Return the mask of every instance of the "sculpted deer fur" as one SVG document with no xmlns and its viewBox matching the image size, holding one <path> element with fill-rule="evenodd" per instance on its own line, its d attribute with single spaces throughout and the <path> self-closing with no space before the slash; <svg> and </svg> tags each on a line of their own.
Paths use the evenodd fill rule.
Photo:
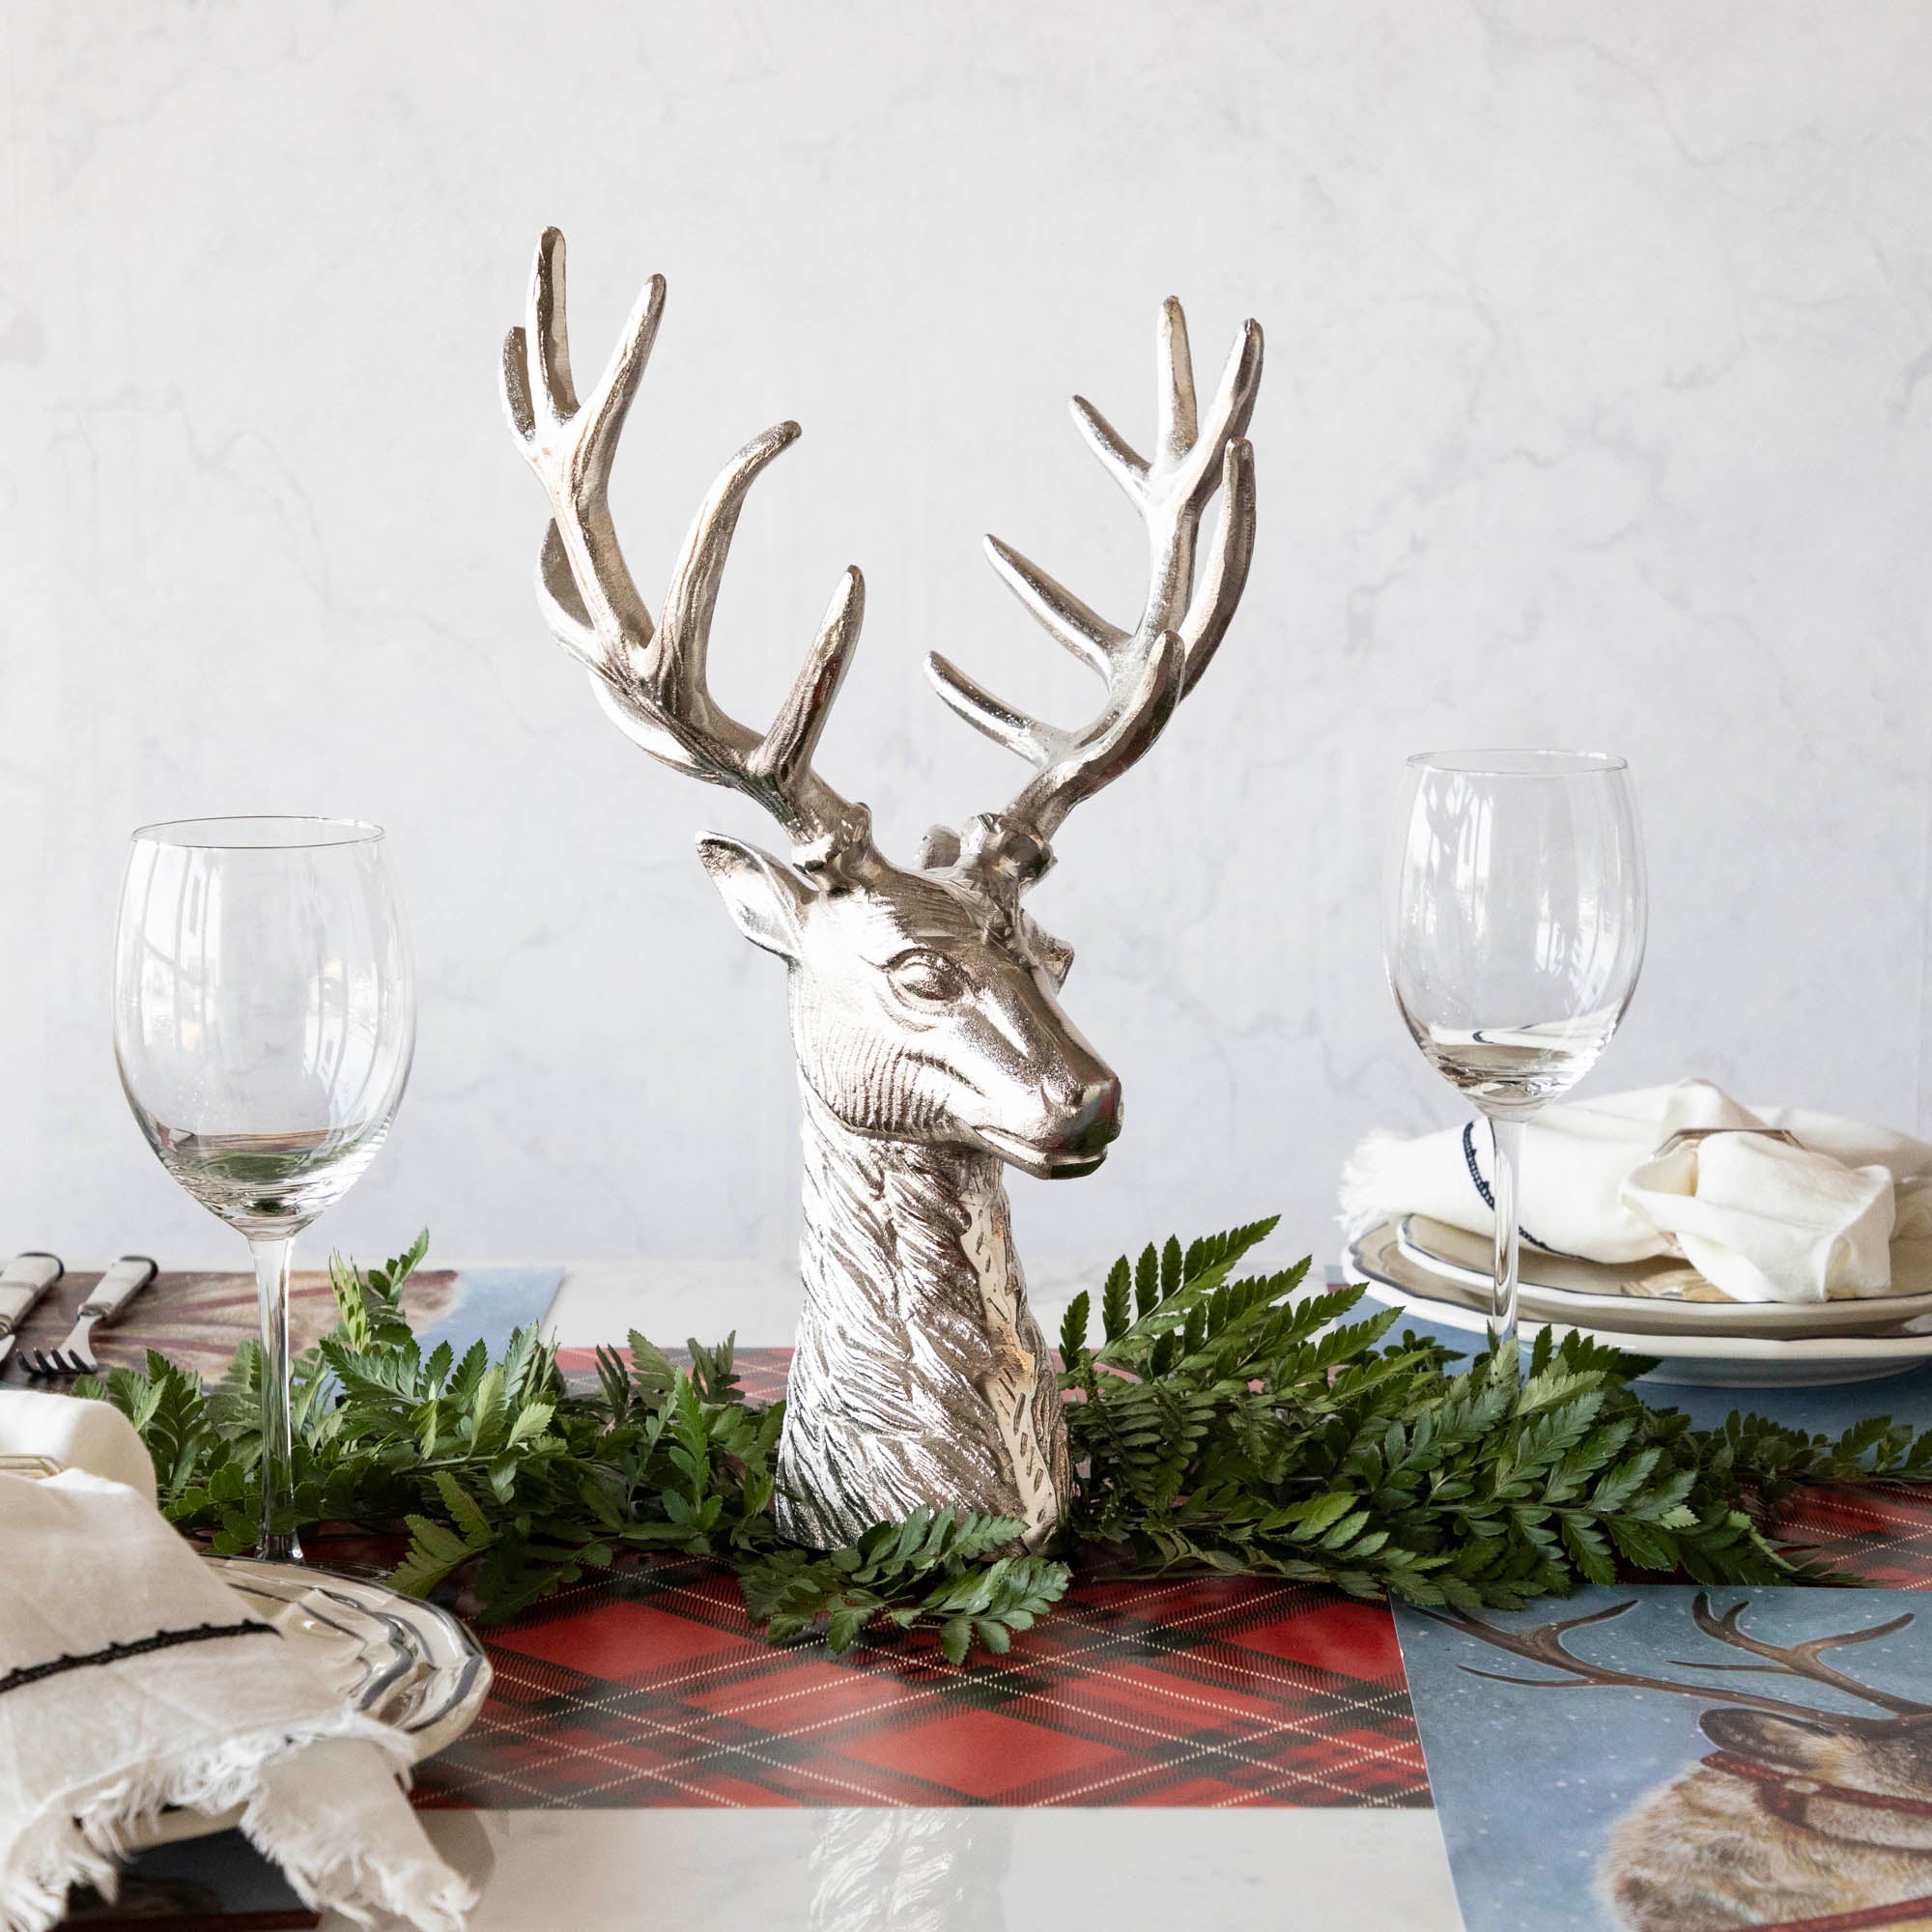
<svg viewBox="0 0 1932 1932">
<path fill-rule="evenodd" d="M 538 591 L 554 635 L 588 668 L 599 702 L 632 741 L 677 770 L 756 799 L 790 838 L 788 859 L 720 835 L 700 838 L 699 854 L 744 935 L 785 961 L 804 1107 L 804 1304 L 779 1461 L 778 1522 L 794 1542 L 830 1548 L 923 1504 L 1014 1518 L 1037 1548 L 1057 1524 L 1071 1479 L 1054 1370 L 1012 1250 L 1003 1168 L 1062 1179 L 1094 1171 L 1121 1127 L 1120 1084 L 1059 1004 L 1071 951 L 1040 930 L 1019 901 L 1052 863 L 1051 839 L 1069 811 L 1142 756 L 1220 644 L 1245 583 L 1254 539 L 1254 478 L 1246 429 L 1262 366 L 1261 330 L 1246 324 L 1206 419 L 1199 423 L 1184 321 L 1173 300 L 1161 312 L 1159 410 L 1154 454 L 1143 460 L 1089 404 L 1075 400 L 1076 418 L 1150 529 L 1151 586 L 1134 629 L 1120 629 L 997 539 L 986 540 L 994 566 L 1041 626 L 1104 678 L 1107 697 L 1095 721 L 1061 731 L 1009 707 L 936 654 L 927 670 L 951 708 L 1036 768 L 1009 806 L 929 835 L 918 867 L 895 866 L 875 847 L 866 806 L 844 800 L 812 768 L 812 753 L 858 639 L 865 593 L 858 570 L 845 571 L 789 696 L 762 735 L 722 712 L 707 690 L 706 655 L 713 607 L 746 490 L 800 432 L 786 422 L 753 440 L 726 467 L 696 515 L 655 626 L 624 564 L 606 498 L 615 445 L 660 325 L 666 284 L 652 278 L 603 378 L 581 403 L 571 374 L 564 310 L 562 238 L 553 229 L 539 242 L 526 323 L 505 341 L 504 396 L 513 427 L 551 501 Z M 1225 497 L 1200 592 L 1194 564 L 1202 514 L 1218 488 Z"/>
<path fill-rule="evenodd" d="M 1619 1687 L 1682 1693 L 1707 1703 L 1697 1721 L 1717 1750 L 1641 1800 L 1615 1828 L 1598 1871 L 1599 1890 L 1632 1932 L 1742 1932 L 1742 1928 L 1833 1928 L 1833 1932 L 1928 1932 L 1932 1927 L 1932 1707 L 1861 1683 L 1825 1662 L 1824 1652 L 1890 1635 L 1914 1622 L 1911 1612 L 1862 1630 L 1776 1646 L 1744 1630 L 1742 1603 L 1720 1616 L 1700 1592 L 1691 1612 L 1698 1631 L 1759 1661 L 1691 1667 L 1794 1678 L 1827 1687 L 1887 1713 L 1876 1717 L 1604 1667 L 1574 1655 L 1562 1643 L 1567 1632 L 1625 1614 L 1635 1601 L 1527 1630 L 1500 1628 L 1463 1612 L 1431 1613 L 1511 1654 L 1569 1673 L 1561 1678 L 1530 1680 L 1479 1670 L 1471 1673 L 1540 1690 Z"/>
</svg>

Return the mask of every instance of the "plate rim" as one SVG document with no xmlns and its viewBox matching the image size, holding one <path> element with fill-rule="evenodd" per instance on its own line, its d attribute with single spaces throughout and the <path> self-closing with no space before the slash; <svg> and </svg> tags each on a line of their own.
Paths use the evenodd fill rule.
<svg viewBox="0 0 1932 1932">
<path fill-rule="evenodd" d="M 1519 1290 L 1520 1308 L 1536 1302 L 1575 1326 L 1573 1316 L 1585 1317 L 1581 1325 L 1597 1325 L 1587 1318 L 1609 1310 L 1628 1311 L 1639 1321 L 1652 1310 L 1667 1311 L 1682 1326 L 1642 1328 L 1643 1333 L 1758 1335 L 1760 1339 L 1816 1339 L 1828 1335 L 1877 1334 L 1932 1314 L 1932 1289 L 1897 1296 L 1843 1297 L 1823 1303 L 1690 1302 L 1672 1298 L 1600 1293 L 1522 1281 Z M 1436 1255 L 1407 1232 L 1411 1222 L 1435 1220 L 1418 1210 L 1388 1217 L 1359 1235 L 1350 1243 L 1350 1252 L 1385 1232 L 1413 1266 L 1467 1289 L 1479 1286 L 1473 1272 Z M 1869 1317 L 1851 1329 L 1821 1326 L 1846 1310 L 1869 1310 Z"/>
<path fill-rule="evenodd" d="M 1670 1359 L 1834 1362 L 1840 1361 L 1932 1358 L 1932 1331 L 1915 1335 L 1873 1333 L 1846 1336 L 1767 1336 L 1734 1333 L 1664 1332 L 1601 1328 L 1584 1321 L 1529 1317 L 1525 1311 L 1519 1329 L 1532 1333 L 1547 1327 L 1578 1332 L 1624 1352 Z M 1395 1224 L 1385 1221 L 1352 1239 L 1346 1253 L 1347 1267 L 1359 1284 L 1394 1295 L 1406 1311 L 1463 1331 L 1480 1333 L 1488 1326 L 1486 1315 L 1461 1302 L 1439 1301 L 1378 1273 L 1365 1264 L 1364 1244 Z"/>
</svg>

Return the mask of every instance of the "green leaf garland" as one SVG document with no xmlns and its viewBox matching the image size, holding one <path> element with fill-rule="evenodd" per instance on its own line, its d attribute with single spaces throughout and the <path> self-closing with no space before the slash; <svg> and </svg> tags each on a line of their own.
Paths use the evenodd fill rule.
<svg viewBox="0 0 1932 1932">
<path fill-rule="evenodd" d="M 1078 1482 L 1057 1553 L 1022 1554 L 1014 1521 L 928 1509 L 868 1530 L 849 1548 L 822 1554 L 780 1546 L 769 1514 L 783 1405 L 748 1405 L 735 1375 L 732 1344 L 689 1344 L 685 1368 L 633 1330 L 625 1354 L 598 1350 L 594 1389 L 571 1389 L 536 1330 L 517 1330 L 496 1361 L 479 1342 L 459 1360 L 444 1344 L 424 1356 L 401 1311 L 402 1288 L 427 1253 L 427 1237 L 372 1270 L 331 1261 L 336 1326 L 295 1365 L 295 1528 L 336 1522 L 410 1535 L 395 1584 L 421 1594 L 457 1580 L 484 1618 L 505 1617 L 629 1553 L 706 1555 L 735 1567 L 750 1615 L 778 1642 L 823 1625 L 833 1648 L 923 1628 L 956 1664 L 976 1649 L 997 1656 L 1062 1598 L 1081 1545 L 1107 1546 L 1110 1566 L 1149 1576 L 1179 1569 L 1270 1576 L 1432 1605 L 1510 1607 L 1634 1570 L 1719 1584 L 1854 1581 L 1776 1548 L 1776 1511 L 1799 1485 L 1932 1475 L 1932 1438 L 1881 1416 L 1829 1440 L 1737 1412 L 1714 1432 L 1645 1404 L 1631 1384 L 1653 1364 L 1579 1338 L 1540 1335 L 1524 1370 L 1514 1357 L 1471 1359 L 1396 1327 L 1395 1311 L 1352 1320 L 1362 1290 L 1303 1291 L 1308 1264 L 1236 1280 L 1235 1269 L 1276 1228 L 1272 1218 L 1190 1243 L 1172 1238 L 1114 1264 L 1100 1292 L 1097 1342 L 1090 1293 L 1076 1295 L 1062 1326 L 1063 1391 Z M 76 1386 L 127 1413 L 150 1448 L 167 1519 L 222 1552 L 252 1548 L 260 1506 L 260 1350 L 248 1342 L 212 1387 L 160 1356 Z"/>
</svg>

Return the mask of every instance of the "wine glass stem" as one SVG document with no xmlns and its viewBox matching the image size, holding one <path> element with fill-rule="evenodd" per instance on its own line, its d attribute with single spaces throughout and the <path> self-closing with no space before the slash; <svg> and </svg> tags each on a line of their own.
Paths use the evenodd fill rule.
<svg viewBox="0 0 1932 1932">
<path fill-rule="evenodd" d="M 1492 1189 L 1495 1221 L 1491 1335 L 1492 1348 L 1514 1350 L 1517 1336 L 1520 1248 L 1519 1177 L 1523 1122 L 1490 1115 L 1493 1152 Z"/>
<path fill-rule="evenodd" d="M 293 1528 L 277 1529 L 275 1514 L 290 1505 L 293 1488 L 288 1301 L 294 1236 L 249 1240 L 257 1280 L 262 1346 L 262 1516 L 258 1556 L 265 1560 L 300 1563 L 303 1554 Z"/>
</svg>

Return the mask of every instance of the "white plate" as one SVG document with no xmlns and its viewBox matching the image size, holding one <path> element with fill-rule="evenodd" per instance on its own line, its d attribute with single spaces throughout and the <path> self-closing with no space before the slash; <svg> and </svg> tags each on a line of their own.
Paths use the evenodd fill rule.
<svg viewBox="0 0 1932 1932">
<path fill-rule="evenodd" d="M 321 1672 L 347 1702 L 399 1730 L 411 1745 L 412 1762 L 424 1760 L 455 1740 L 472 1721 L 490 1688 L 493 1670 L 470 1631 L 442 1608 L 375 1582 L 301 1566 L 233 1557 L 205 1556 L 208 1569 L 281 1633 L 292 1653 Z M 140 1842 L 143 1847 L 200 1836 L 230 1828 L 242 1816 L 240 1808 L 221 1816 L 183 1809 L 166 1811 Z"/>
<path fill-rule="evenodd" d="M 1668 1383 L 1725 1386 L 1796 1386 L 1859 1382 L 1904 1373 L 1932 1358 L 1932 1319 L 1924 1319 L 1874 1335 L 1768 1337 L 1721 1333 L 1687 1334 L 1638 1331 L 1580 1321 L 1520 1320 L 1520 1333 L 1529 1341 L 1547 1324 L 1560 1334 L 1573 1330 L 1626 1351 L 1661 1359 L 1651 1379 Z M 1477 1336 L 1486 1332 L 1489 1312 L 1472 1288 L 1419 1265 L 1399 1244 L 1397 1223 L 1387 1221 L 1357 1239 L 1348 1251 L 1349 1271 L 1371 1286 L 1377 1295 L 1424 1320 Z"/>
<path fill-rule="evenodd" d="M 1796 1304 L 1740 1302 L 1722 1294 L 1686 1263 L 1662 1259 L 1613 1265 L 1574 1259 L 1523 1246 L 1520 1268 L 1520 1308 L 1538 1318 L 1625 1331 L 1777 1336 L 1838 1336 L 1889 1330 L 1932 1312 L 1932 1280 L 1928 1280 L 1923 1242 L 1895 1243 L 1892 1264 L 1899 1289 L 1885 1295 Z M 1420 1269 L 1477 1291 L 1487 1299 L 1492 1280 L 1491 1240 L 1413 1213 L 1393 1223 L 1398 1247 Z"/>
</svg>

